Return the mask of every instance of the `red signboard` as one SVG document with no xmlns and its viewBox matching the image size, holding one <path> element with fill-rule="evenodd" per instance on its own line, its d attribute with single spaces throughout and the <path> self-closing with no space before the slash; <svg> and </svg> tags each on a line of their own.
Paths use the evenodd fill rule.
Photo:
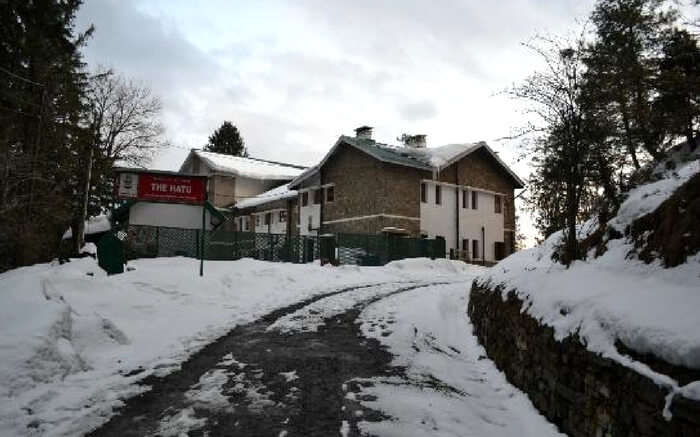
<svg viewBox="0 0 700 437">
<path fill-rule="evenodd" d="M 197 177 L 173 175 L 163 175 L 155 173 L 143 173 L 138 175 L 138 191 L 137 198 L 140 200 L 164 201 L 178 203 L 203 203 L 206 199 L 206 177 Z"/>
</svg>

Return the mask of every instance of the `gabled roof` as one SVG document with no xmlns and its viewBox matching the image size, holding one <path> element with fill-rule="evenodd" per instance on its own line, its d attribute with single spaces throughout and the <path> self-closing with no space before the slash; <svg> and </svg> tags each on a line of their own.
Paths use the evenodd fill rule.
<svg viewBox="0 0 700 437">
<path fill-rule="evenodd" d="M 498 156 L 485 142 L 454 144 L 433 148 L 415 148 L 378 143 L 370 139 L 341 136 L 319 164 L 307 170 L 289 183 L 290 187 L 295 188 L 303 181 L 317 172 L 334 153 L 341 144 L 346 144 L 359 150 L 371 156 L 380 161 L 415 168 L 422 170 L 438 172 L 448 167 L 452 164 L 477 151 L 483 149 L 491 155 L 513 180 L 517 188 L 524 188 L 524 183 Z"/>
<path fill-rule="evenodd" d="M 181 166 L 179 170 L 183 170 L 194 156 L 200 158 L 214 173 L 223 173 L 232 175 L 257 179 L 274 180 L 291 180 L 301 174 L 307 167 L 290 164 L 247 157 L 242 157 L 204 151 L 193 149 Z"/>
<path fill-rule="evenodd" d="M 243 209 L 257 206 L 274 201 L 296 197 L 298 193 L 296 190 L 291 190 L 288 184 L 285 184 L 262 193 L 256 196 L 241 200 L 234 205 L 234 208 L 239 209 Z"/>
</svg>

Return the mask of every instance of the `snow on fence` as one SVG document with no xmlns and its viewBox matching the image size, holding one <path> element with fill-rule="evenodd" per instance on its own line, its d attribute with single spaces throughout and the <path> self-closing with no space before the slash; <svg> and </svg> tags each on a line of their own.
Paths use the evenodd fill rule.
<svg viewBox="0 0 700 437">
<path fill-rule="evenodd" d="M 430 258 L 445 258 L 444 240 L 416 238 L 386 234 L 350 234 L 344 233 L 310 236 L 230 231 L 206 231 L 202 239 L 201 230 L 131 225 L 128 229 L 128 236 L 126 240 L 126 251 L 128 259 L 158 257 L 181 256 L 199 258 L 201 249 L 206 260 L 232 260 L 247 258 L 278 262 L 304 263 L 322 259 L 332 263 L 354 265 L 383 265 L 391 261 L 409 258 L 425 257 Z"/>
</svg>

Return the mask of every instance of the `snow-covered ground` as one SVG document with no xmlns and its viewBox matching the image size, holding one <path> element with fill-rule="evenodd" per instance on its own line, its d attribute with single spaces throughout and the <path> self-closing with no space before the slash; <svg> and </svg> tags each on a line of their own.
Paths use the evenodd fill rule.
<svg viewBox="0 0 700 437">
<path fill-rule="evenodd" d="M 409 381 L 393 377 L 369 379 L 374 385 L 364 387 L 361 394 L 375 396 L 376 400 L 360 402 L 366 406 L 392 416 L 392 420 L 377 422 L 360 422 L 360 428 L 364 431 L 387 437 L 420 436 L 547 436 L 562 435 L 538 413 L 527 397 L 520 391 L 507 383 L 505 377 L 486 356 L 485 352 L 472 333 L 472 327 L 465 311 L 469 281 L 416 289 L 389 297 L 369 306 L 360 316 L 362 333 L 366 336 L 375 338 L 388 347 L 390 352 L 396 356 L 392 365 L 405 366 Z M 470 279 L 479 271 L 473 267 L 472 275 L 465 279 Z M 352 397 L 362 398 L 352 392 L 347 394 Z"/>
<path fill-rule="evenodd" d="M 626 238 L 608 241 L 606 254 L 596 258 L 590 253 L 587 260 L 573 262 L 569 269 L 550 258 L 562 242 L 563 232 L 556 232 L 540 246 L 513 254 L 476 279 L 480 284 L 502 287 L 503 297 L 512 290 L 525 302 L 524 311 L 553 328 L 558 339 L 577 333 L 583 340 L 587 348 L 633 369 L 651 378 L 659 385 L 668 389 L 672 396 L 680 391 L 690 397 L 697 397 L 697 389 L 679 387 L 676 381 L 619 352 L 615 346 L 616 339 L 639 353 L 651 353 L 674 364 L 700 370 L 700 254 L 690 257 L 685 263 L 673 268 L 665 268 L 659 261 L 647 265 L 632 255 L 633 242 Z M 608 224 L 622 232 L 635 219 L 653 211 L 679 187 L 700 171 L 700 162 L 696 159 L 681 164 L 678 168 L 663 173 L 661 179 L 634 189 L 629 193 L 618 214 Z M 581 238 L 595 229 L 595 219 L 581 226 Z"/>
<path fill-rule="evenodd" d="M 138 259 L 129 264 L 135 270 L 107 277 L 90 257 L 62 265 L 43 264 L 18 269 L 0 274 L 0 435 L 77 435 L 105 421 L 126 396 L 137 394 L 142 388 L 135 383 L 151 374 L 164 374 L 176 369 L 191 354 L 237 325 L 250 322 L 274 309 L 286 306 L 312 296 L 353 285 L 414 281 L 433 281 L 437 278 L 463 275 L 467 265 L 443 260 L 405 260 L 383 267 L 323 267 L 314 264 L 298 265 L 249 260 L 206 262 L 204 278 L 198 277 L 198 261 L 185 258 Z"/>
</svg>

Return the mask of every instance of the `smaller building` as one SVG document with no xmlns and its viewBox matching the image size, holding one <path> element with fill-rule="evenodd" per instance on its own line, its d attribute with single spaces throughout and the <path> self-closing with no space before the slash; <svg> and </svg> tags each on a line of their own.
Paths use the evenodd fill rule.
<svg viewBox="0 0 700 437">
<path fill-rule="evenodd" d="M 192 149 L 180 168 L 179 173 L 186 174 L 204 176 L 208 177 L 208 199 L 215 207 L 231 207 L 240 201 L 254 197 L 279 186 L 289 182 L 306 170 L 306 167 L 291 164 L 248 157 L 235 156 Z"/>
</svg>

